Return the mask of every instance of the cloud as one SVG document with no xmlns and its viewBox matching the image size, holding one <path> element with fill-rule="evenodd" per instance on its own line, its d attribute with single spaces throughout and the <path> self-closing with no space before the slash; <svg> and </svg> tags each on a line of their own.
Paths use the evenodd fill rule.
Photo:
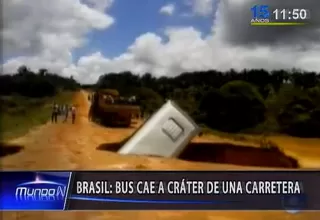
<svg viewBox="0 0 320 220">
<path fill-rule="evenodd" d="M 159 12 L 162 14 L 168 15 L 172 15 L 174 13 L 175 9 L 175 5 L 173 4 L 167 4 L 160 8 Z"/>
<path fill-rule="evenodd" d="M 205 16 L 212 15 L 213 11 L 214 1 L 216 0 L 186 0 L 186 5 L 190 6 L 192 10 L 192 14 L 201 16 Z"/>
<path fill-rule="evenodd" d="M 253 5 L 262 1 L 227 0 L 221 1 L 215 16 L 215 20 L 210 34 L 205 35 L 195 27 L 169 27 L 164 30 L 164 36 L 151 32 L 145 33 L 137 37 L 122 54 L 116 57 L 104 57 L 100 51 L 83 56 L 77 62 L 72 62 L 72 49 L 83 45 L 85 41 L 84 35 L 90 30 L 95 29 L 100 30 L 109 27 L 112 23 L 109 16 L 79 2 L 71 4 L 70 0 L 57 0 L 52 2 L 56 16 L 52 16 L 47 21 L 44 13 L 34 21 L 24 14 L 25 10 L 20 9 L 19 13 L 11 15 L 14 22 L 20 18 L 18 23 L 4 30 L 22 34 L 13 36 L 11 41 L 15 40 L 11 47 L 16 50 L 10 50 L 26 55 L 12 58 L 4 64 L 5 71 L 14 70 L 22 63 L 35 68 L 46 67 L 64 75 L 74 75 L 75 78 L 84 83 L 94 83 L 102 73 L 130 70 L 135 73 L 141 73 L 150 72 L 157 76 L 174 76 L 184 71 L 206 70 L 211 69 L 227 70 L 231 68 L 237 69 L 250 68 L 264 68 L 270 70 L 280 68 L 299 68 L 314 71 L 320 71 L 320 43 L 318 39 L 319 23 L 317 16 L 313 11 L 319 9 L 317 1 L 304 0 L 304 7 L 312 9 L 312 25 L 304 27 L 253 27 L 248 25 L 251 19 L 249 10 Z M 282 0 L 281 5 L 277 6 L 277 2 L 273 0 L 268 0 L 269 6 L 282 8 L 299 7 L 299 0 Z M 64 5 L 75 7 L 83 8 L 79 11 L 74 11 L 65 16 L 66 22 L 61 22 L 60 18 L 63 14 Z M 40 20 L 46 20 L 50 28 L 42 27 Z M 18 0 L 9 0 L 5 3 L 17 4 Z M 27 6 L 37 8 L 40 4 L 30 4 Z M 25 28 L 20 32 L 20 28 L 29 26 L 32 32 Z M 33 39 L 40 35 L 41 41 Z M 63 29 L 57 24 L 63 23 Z M 30 11 L 37 11 L 35 8 Z M 289 36 L 285 31 L 289 31 Z"/>
<path fill-rule="evenodd" d="M 83 0 L 84 2 L 85 3 L 92 7 L 93 8 L 103 12 L 104 11 L 109 8 L 111 7 L 114 2 L 114 0 Z"/>
<path fill-rule="evenodd" d="M 37 68 L 41 66 L 58 70 L 72 62 L 71 53 L 73 49 L 81 47 L 86 43 L 85 35 L 92 30 L 102 30 L 107 28 L 114 23 L 114 18 L 104 13 L 77 0 L 44 0 L 38 1 L 32 0 L 28 1 L 16 0 L 3 0 L 3 28 L 1 31 L 1 35 L 3 47 L 3 54 L 7 61 L 4 68 L 11 72 L 16 65 L 23 63 L 29 64 L 31 68 Z M 102 7 L 107 7 L 107 3 L 99 7 L 102 11 Z M 113 3 L 110 1 L 100 1 L 104 2 Z"/>
</svg>

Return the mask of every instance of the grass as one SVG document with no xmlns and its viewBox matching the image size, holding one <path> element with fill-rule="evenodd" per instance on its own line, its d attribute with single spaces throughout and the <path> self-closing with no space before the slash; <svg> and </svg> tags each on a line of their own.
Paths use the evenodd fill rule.
<svg viewBox="0 0 320 220">
<path fill-rule="evenodd" d="M 0 96 L 1 110 L 1 122 L 0 120 L 1 133 L 0 140 L 3 141 L 24 135 L 33 127 L 38 126 L 47 122 L 50 117 L 52 108 L 52 104 L 54 101 L 58 103 L 65 104 L 69 104 L 74 94 L 73 92 L 62 92 L 53 97 L 39 98 L 33 98 L 18 96 Z"/>
</svg>

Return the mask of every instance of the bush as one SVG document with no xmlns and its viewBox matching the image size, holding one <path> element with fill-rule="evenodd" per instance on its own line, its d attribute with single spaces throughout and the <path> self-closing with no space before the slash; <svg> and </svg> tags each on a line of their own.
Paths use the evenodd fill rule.
<svg viewBox="0 0 320 220">
<path fill-rule="evenodd" d="M 235 132 L 255 126 L 264 120 L 265 108 L 261 95 L 258 91 L 252 84 L 242 81 L 234 81 L 226 84 L 219 89 L 220 90 L 214 89 L 207 93 L 201 102 L 200 107 L 206 114 L 207 118 L 206 119 L 207 123 L 210 127 L 229 132 Z"/>
<path fill-rule="evenodd" d="M 277 118 L 282 131 L 291 135 L 298 136 L 306 137 L 313 136 L 320 136 L 320 126 L 319 122 L 318 113 L 317 107 L 311 98 L 307 97 L 304 93 L 299 96 L 293 96 L 292 100 L 284 106 L 284 107 L 280 112 Z"/>
</svg>

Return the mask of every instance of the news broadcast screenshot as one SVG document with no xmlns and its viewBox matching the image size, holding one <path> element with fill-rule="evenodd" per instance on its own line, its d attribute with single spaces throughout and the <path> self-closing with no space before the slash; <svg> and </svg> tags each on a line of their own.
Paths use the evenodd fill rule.
<svg viewBox="0 0 320 220">
<path fill-rule="evenodd" d="M 320 0 L 164 0 L 130 0 L 37 0 L 31 1 L 5 0 L 0 4 L 3 18 L 1 33 L 2 59 L 0 80 L 0 220 L 57 220 L 61 219 L 82 220 L 170 220 L 320 220 Z"/>
</svg>

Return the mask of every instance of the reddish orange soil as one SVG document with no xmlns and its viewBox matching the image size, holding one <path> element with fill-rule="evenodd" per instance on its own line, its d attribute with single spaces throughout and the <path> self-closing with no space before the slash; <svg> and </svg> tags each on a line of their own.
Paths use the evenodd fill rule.
<svg viewBox="0 0 320 220">
<path fill-rule="evenodd" d="M 74 97 L 74 102 L 78 107 L 78 116 L 76 124 L 66 123 L 53 124 L 49 123 L 39 127 L 23 137 L 11 141 L 4 147 L 6 155 L 2 155 L 0 159 L 1 165 L 5 170 L 66 170 L 74 169 L 78 170 L 87 169 L 104 170 L 109 169 L 124 170 L 128 169 L 169 170 L 192 170 L 263 169 L 267 168 L 230 165 L 225 163 L 231 163 L 243 165 L 267 165 L 272 161 L 271 165 L 286 167 L 293 162 L 289 159 L 285 158 L 281 164 L 276 164 L 277 159 L 263 159 L 263 155 L 267 158 L 275 158 L 280 155 L 272 153 L 267 156 L 259 150 L 252 151 L 244 146 L 253 144 L 233 141 L 214 136 L 208 136 L 194 139 L 192 146 L 184 155 L 185 159 L 195 161 L 199 160 L 207 162 L 193 162 L 183 160 L 136 156 L 124 156 L 114 153 L 120 142 L 131 134 L 136 128 L 127 128 L 117 129 L 105 128 L 89 122 L 87 117 L 89 106 L 86 93 L 82 90 Z M 283 211 L 275 212 L 249 212 L 213 211 L 102 211 L 100 212 L 3 212 L 3 219 L 40 220 L 44 219 L 49 220 L 68 219 L 73 220 L 97 220 L 108 219 L 117 220 L 124 219 L 163 220 L 167 219 L 228 220 L 240 219 L 246 220 L 250 219 L 259 220 L 280 220 L 287 219 L 298 220 L 302 219 L 309 220 L 319 220 L 320 214 L 315 212 L 304 212 L 293 215 Z M 282 147 L 286 153 L 297 158 L 301 166 L 305 168 L 320 168 L 320 139 L 309 139 L 305 140 L 286 137 L 272 137 L 271 139 Z M 218 156 L 213 160 L 201 156 L 210 152 Z M 217 162 L 221 163 L 209 163 L 208 162 Z"/>
</svg>

